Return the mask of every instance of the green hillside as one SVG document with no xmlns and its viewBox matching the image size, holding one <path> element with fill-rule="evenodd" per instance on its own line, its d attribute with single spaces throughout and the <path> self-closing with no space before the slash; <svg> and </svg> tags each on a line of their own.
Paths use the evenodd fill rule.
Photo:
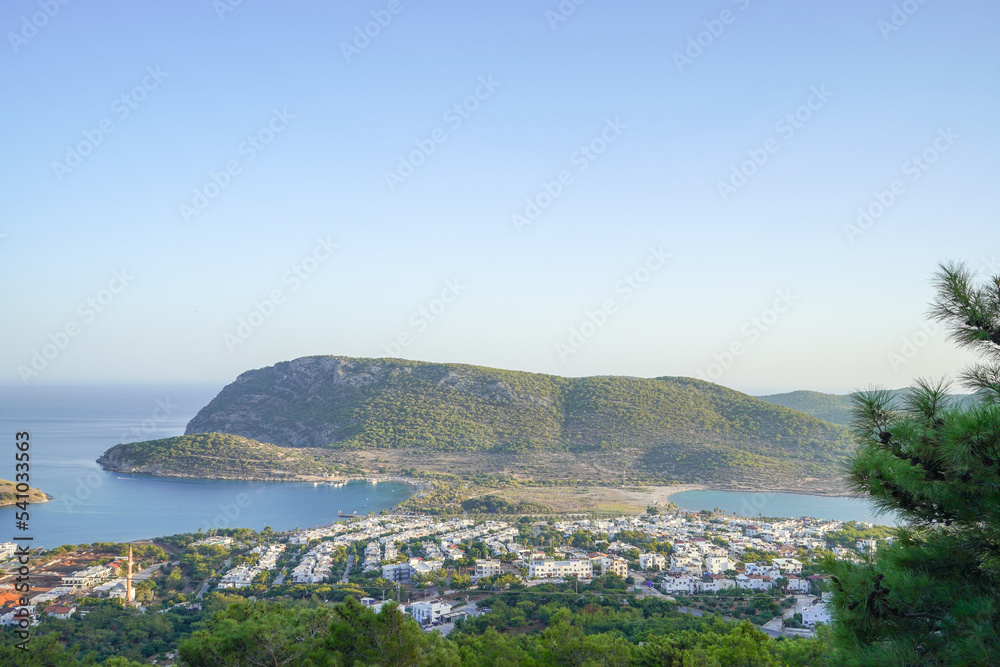
<svg viewBox="0 0 1000 667">
<path fill-rule="evenodd" d="M 614 460 L 633 458 L 635 468 L 650 477 L 685 479 L 756 475 L 768 470 L 786 476 L 831 476 L 852 444 L 846 429 L 714 384 L 688 378 L 563 377 L 456 364 L 442 364 L 393 359 L 361 359 L 325 356 L 304 358 L 241 374 L 191 420 L 185 433 L 228 433 L 283 447 L 321 447 L 329 450 L 446 453 L 481 459 L 485 456 L 560 454 Z"/>
<path fill-rule="evenodd" d="M 756 397 L 763 401 L 802 412 L 835 424 L 849 425 L 851 417 L 851 395 L 828 394 L 812 391 L 801 390 L 792 392 Z"/>
<path fill-rule="evenodd" d="M 234 435 L 214 433 L 181 436 L 157 440 L 116 445 L 104 453 L 97 462 L 106 468 L 123 472 L 185 477 L 214 478 L 269 479 L 294 477 L 300 474 L 313 474 L 325 471 L 325 465 L 301 450 L 289 450 Z"/>
</svg>

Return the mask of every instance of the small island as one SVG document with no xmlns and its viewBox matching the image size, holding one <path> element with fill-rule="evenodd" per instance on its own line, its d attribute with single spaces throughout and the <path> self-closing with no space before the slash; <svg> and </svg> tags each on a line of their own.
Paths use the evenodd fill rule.
<svg viewBox="0 0 1000 667">
<path fill-rule="evenodd" d="M 17 497 L 16 483 L 12 481 L 0 479 L 0 507 L 4 506 L 13 505 L 19 500 Z M 47 502 L 52 497 L 38 489 L 33 487 L 29 487 L 28 496 L 28 503 L 38 503 Z"/>
</svg>

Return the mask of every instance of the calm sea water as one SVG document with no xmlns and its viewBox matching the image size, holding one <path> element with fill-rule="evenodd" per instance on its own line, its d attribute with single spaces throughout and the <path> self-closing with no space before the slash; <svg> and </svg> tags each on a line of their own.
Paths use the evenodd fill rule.
<svg viewBox="0 0 1000 667">
<path fill-rule="evenodd" d="M 868 501 L 847 497 L 832 497 L 782 493 L 754 493 L 706 490 L 690 490 L 669 495 L 669 500 L 681 508 L 694 511 L 718 508 L 727 513 L 747 517 L 810 517 L 819 519 L 864 521 L 885 525 L 895 525 L 896 521 L 893 515 L 878 515 Z"/>
<path fill-rule="evenodd" d="M 411 495 L 411 486 L 395 482 L 374 485 L 357 481 L 342 487 L 306 483 L 252 482 L 174 479 L 103 471 L 95 460 L 114 444 L 181 435 L 189 419 L 221 389 L 217 386 L 67 387 L 0 387 L 0 443 L 0 478 L 14 480 L 14 433 L 27 430 L 31 433 L 31 484 L 54 497 L 50 502 L 31 505 L 29 531 L 15 529 L 15 507 L 0 507 L 0 542 L 27 535 L 34 536 L 34 545 L 48 547 L 102 541 L 126 541 L 222 527 L 272 528 L 280 530 L 332 524 L 339 512 L 364 514 L 392 507 Z"/>
</svg>

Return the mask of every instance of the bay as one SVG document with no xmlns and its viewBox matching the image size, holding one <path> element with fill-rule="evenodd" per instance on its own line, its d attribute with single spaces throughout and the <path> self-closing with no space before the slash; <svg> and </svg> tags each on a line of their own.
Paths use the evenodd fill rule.
<svg viewBox="0 0 1000 667">
<path fill-rule="evenodd" d="M 0 479 L 15 479 L 14 438 L 18 431 L 30 432 L 31 484 L 54 497 L 49 502 L 30 505 L 28 530 L 16 529 L 15 506 L 0 507 L 0 542 L 31 535 L 33 546 L 51 548 L 64 544 L 135 540 L 215 528 L 238 527 L 283 530 L 332 524 L 340 512 L 360 515 L 391 508 L 411 496 L 414 487 L 398 482 L 369 483 L 359 480 L 340 487 L 297 482 L 262 482 L 178 479 L 104 471 L 95 461 L 104 451 L 115 444 L 182 435 L 188 421 L 220 390 L 219 386 L 54 386 L 0 387 L 0 441 L 9 444 L 0 448 Z"/>
<path fill-rule="evenodd" d="M 669 500 L 683 509 L 694 511 L 719 509 L 728 514 L 735 514 L 742 517 L 754 518 L 758 516 L 792 518 L 809 517 L 819 519 L 850 521 L 862 521 L 884 525 L 896 525 L 896 517 L 891 514 L 878 514 L 869 501 L 851 497 L 820 496 L 800 494 L 768 492 L 745 492 L 706 490 L 687 490 L 670 495 Z"/>
</svg>

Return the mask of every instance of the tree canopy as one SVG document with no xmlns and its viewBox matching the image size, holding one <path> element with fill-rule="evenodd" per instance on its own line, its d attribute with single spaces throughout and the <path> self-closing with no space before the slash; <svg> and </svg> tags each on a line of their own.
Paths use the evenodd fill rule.
<svg viewBox="0 0 1000 667">
<path fill-rule="evenodd" d="M 979 286 L 965 264 L 942 265 L 934 280 L 938 292 L 930 314 L 948 327 L 952 340 L 979 353 L 982 358 L 959 375 L 964 385 L 976 392 L 977 402 L 960 410 L 949 401 L 947 381 L 918 380 L 905 397 L 901 408 L 894 408 L 890 392 L 877 388 L 856 394 L 853 427 L 860 446 L 850 461 L 849 480 L 855 492 L 870 497 L 877 507 L 897 513 L 906 523 L 894 541 L 858 563 L 829 561 L 834 587 L 835 636 L 848 661 L 863 664 L 988 664 L 1000 654 L 1000 597 L 997 584 L 1000 573 L 1000 275 Z"/>
</svg>

